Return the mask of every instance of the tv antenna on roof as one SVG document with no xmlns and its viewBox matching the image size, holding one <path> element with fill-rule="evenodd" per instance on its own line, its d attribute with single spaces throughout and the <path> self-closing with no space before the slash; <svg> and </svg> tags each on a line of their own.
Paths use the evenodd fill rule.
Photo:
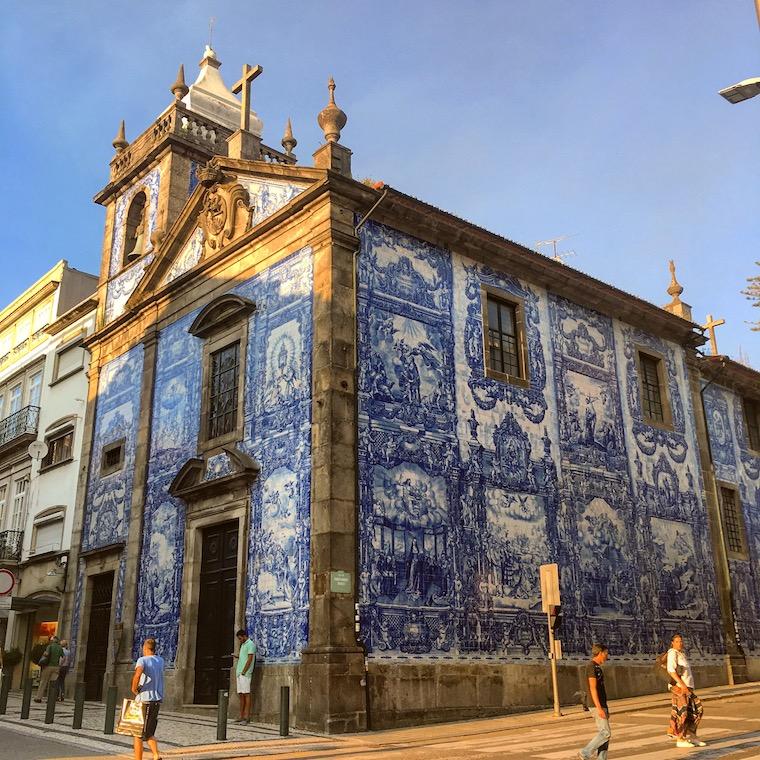
<svg viewBox="0 0 760 760">
<path fill-rule="evenodd" d="M 540 252 L 540 248 L 547 246 L 552 246 L 552 254 L 551 258 L 556 261 L 563 263 L 565 259 L 576 255 L 575 251 L 571 250 L 565 251 L 558 251 L 557 244 L 564 240 L 574 236 L 577 232 L 572 235 L 564 235 L 551 239 L 539 241 L 535 244 L 535 248 Z"/>
</svg>

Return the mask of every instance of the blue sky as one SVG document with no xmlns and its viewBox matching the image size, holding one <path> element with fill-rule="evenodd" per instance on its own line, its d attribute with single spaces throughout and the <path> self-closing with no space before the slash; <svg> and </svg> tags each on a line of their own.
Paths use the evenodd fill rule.
<svg viewBox="0 0 760 760">
<path fill-rule="evenodd" d="M 6 304 L 62 257 L 78 268 L 98 272 L 105 211 L 90 200 L 106 182 L 118 120 L 126 119 L 128 140 L 138 136 L 171 100 L 169 89 L 181 61 L 191 83 L 207 39 L 208 16 L 216 17 L 214 43 L 227 84 L 237 80 L 242 63 L 261 64 L 265 72 L 253 85 L 253 105 L 264 122 L 264 142 L 278 147 L 286 117 L 291 116 L 300 160 L 307 165 L 322 136 L 315 117 L 326 102 L 328 74 L 337 80 L 336 100 L 350 118 L 341 141 L 352 149 L 355 177 L 371 176 L 530 247 L 539 240 L 572 234 L 559 248 L 576 251 L 568 264 L 657 304 L 667 303 L 668 259 L 673 257 L 697 322 L 709 312 L 728 321 L 719 331 L 719 349 L 736 357 L 740 346 L 756 368 L 760 368 L 760 335 L 746 324 L 760 315 L 740 293 L 748 275 L 756 273 L 760 232 L 760 97 L 733 107 L 716 94 L 720 88 L 760 73 L 760 36 L 751 0 L 547 0 L 372 2 L 197 2 L 38 2 L 6 4 L 2 11 L 0 141 L 5 182 L 0 186 L 4 223 L 0 304 Z"/>
</svg>

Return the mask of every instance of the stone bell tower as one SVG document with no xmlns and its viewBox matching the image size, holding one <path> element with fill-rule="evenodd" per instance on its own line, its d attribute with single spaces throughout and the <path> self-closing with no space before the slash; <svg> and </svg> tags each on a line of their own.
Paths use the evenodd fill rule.
<svg viewBox="0 0 760 760">
<path fill-rule="evenodd" d="M 242 79 L 230 89 L 225 84 L 220 73 L 221 63 L 212 48 L 206 46 L 195 82 L 188 87 L 185 82 L 184 67 L 180 66 L 176 79 L 169 89 L 175 98 L 150 126 L 130 142 L 127 138 L 123 120 L 114 141 L 115 154 L 110 163 L 109 182 L 93 199 L 107 208 L 99 290 L 100 310 L 98 324 L 101 328 L 122 316 L 127 300 L 150 263 L 157 248 L 179 215 L 197 182 L 196 169 L 214 156 L 259 159 L 270 163 L 295 164 L 295 156 L 264 146 L 261 142 L 263 123 L 250 106 L 250 88 L 252 80 L 262 72 L 261 67 L 244 66 Z M 242 92 L 242 102 L 235 97 L 235 92 Z"/>
</svg>

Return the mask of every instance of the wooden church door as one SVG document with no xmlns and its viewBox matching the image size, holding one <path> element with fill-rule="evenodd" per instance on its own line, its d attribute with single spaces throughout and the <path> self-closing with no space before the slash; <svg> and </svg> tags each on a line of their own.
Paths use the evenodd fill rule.
<svg viewBox="0 0 760 760">
<path fill-rule="evenodd" d="M 238 522 L 233 521 L 203 529 L 196 642 L 194 704 L 216 704 L 219 689 L 228 689 L 235 629 L 235 610 L 237 579 Z"/>
</svg>

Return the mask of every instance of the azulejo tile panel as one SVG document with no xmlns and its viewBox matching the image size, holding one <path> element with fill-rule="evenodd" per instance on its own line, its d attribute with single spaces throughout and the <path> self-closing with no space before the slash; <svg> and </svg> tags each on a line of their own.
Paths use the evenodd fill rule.
<svg viewBox="0 0 760 760">
<path fill-rule="evenodd" d="M 193 268 L 202 258 L 204 236 L 202 228 L 196 228 L 191 237 L 185 244 L 162 281 L 161 286 L 165 285 L 171 282 L 181 275 Z"/>
<path fill-rule="evenodd" d="M 669 361 L 668 379 L 675 419 L 673 439 L 654 439 L 644 430 L 628 372 L 626 348 L 629 342 L 658 342 L 645 335 L 622 335 L 611 320 L 514 278 L 369 221 L 360 234 L 358 329 L 359 355 L 360 633 L 372 657 L 521 660 L 545 657 L 545 617 L 540 610 L 538 566 L 558 561 L 566 616 L 562 648 L 571 655 L 585 656 L 594 639 L 606 639 L 622 657 L 650 659 L 670 633 L 688 620 L 690 637 L 701 655 L 708 657 L 722 652 L 720 635 L 710 621 L 717 617 L 703 506 L 699 499 L 690 406 L 681 400 L 687 392 L 682 362 L 673 347 L 656 344 Z M 484 286 L 522 301 L 530 372 L 527 388 L 488 377 L 484 367 L 481 294 Z"/>
<path fill-rule="evenodd" d="M 257 304 L 249 322 L 249 336 L 246 354 L 244 438 L 234 445 L 255 459 L 262 469 L 250 492 L 248 575 L 243 585 L 246 623 L 266 662 L 296 661 L 307 641 L 308 615 L 312 311 L 312 251 L 307 247 L 232 290 Z M 159 336 L 151 436 L 151 459 L 148 475 L 134 648 L 149 634 L 159 639 L 165 659 L 174 662 L 179 644 L 179 620 L 185 601 L 181 597 L 186 523 L 184 503 L 167 492 L 180 467 L 198 454 L 202 341 L 187 333 L 197 311 L 164 329 Z M 206 458 L 205 481 L 229 475 L 232 465 L 224 452 Z"/>
<path fill-rule="evenodd" d="M 749 448 L 741 397 L 729 389 L 710 382 L 703 387 L 705 412 L 716 477 L 724 484 L 735 489 L 735 497 L 745 523 L 747 560 L 730 559 L 729 564 L 738 637 L 745 653 L 760 653 L 760 457 Z"/>
<path fill-rule="evenodd" d="M 105 323 L 110 322 L 123 314 L 128 300 L 141 280 L 146 270 L 155 257 L 152 252 L 145 255 L 111 280 L 108 284 L 105 311 Z"/>
<path fill-rule="evenodd" d="M 139 344 L 123 355 L 106 364 L 101 370 L 96 408 L 91 459 L 85 509 L 82 542 L 82 550 L 88 550 L 119 542 L 126 541 L 129 519 L 133 481 L 136 438 L 140 409 L 141 380 L 143 363 L 143 347 Z M 123 439 L 124 443 L 124 456 L 122 468 L 106 476 L 101 475 L 103 447 Z"/>
<path fill-rule="evenodd" d="M 113 277 L 117 273 L 121 266 L 127 215 L 130 203 L 136 194 L 142 191 L 147 195 L 147 212 L 148 229 L 145 238 L 145 253 L 151 252 L 151 245 L 150 238 L 156 227 L 158 212 L 158 198 L 161 175 L 160 167 L 156 167 L 140 179 L 121 195 L 116 202 L 109 267 L 109 276 Z"/>
<path fill-rule="evenodd" d="M 251 202 L 252 220 L 252 226 L 256 226 L 262 221 L 273 214 L 306 189 L 305 185 L 270 179 L 266 180 L 240 176 L 237 181 L 248 190 Z"/>
</svg>

